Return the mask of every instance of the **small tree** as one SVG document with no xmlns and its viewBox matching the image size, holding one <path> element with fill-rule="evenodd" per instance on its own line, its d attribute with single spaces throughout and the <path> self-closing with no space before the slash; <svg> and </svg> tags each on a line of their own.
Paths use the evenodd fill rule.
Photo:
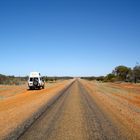
<svg viewBox="0 0 140 140">
<path fill-rule="evenodd" d="M 139 80 L 140 82 L 140 65 L 138 65 L 134 67 L 133 70 L 134 81 L 136 84 Z"/>
<path fill-rule="evenodd" d="M 120 80 L 125 81 L 129 72 L 129 71 L 132 69 L 125 66 L 120 65 L 122 66 L 117 66 L 113 72 L 113 75 L 114 73 L 117 77 L 119 81 Z"/>
<path fill-rule="evenodd" d="M 133 71 L 134 70 L 130 69 L 126 77 L 126 82 L 133 82 L 133 78 L 134 80 L 133 75 Z"/>
</svg>

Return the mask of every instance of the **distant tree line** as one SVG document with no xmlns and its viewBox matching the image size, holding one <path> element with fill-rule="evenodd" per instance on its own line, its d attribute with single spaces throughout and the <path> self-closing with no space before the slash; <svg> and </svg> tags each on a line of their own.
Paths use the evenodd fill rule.
<svg viewBox="0 0 140 140">
<path fill-rule="evenodd" d="M 25 84 L 28 78 L 29 77 L 22 77 L 8 76 L 0 74 L 0 84 L 7 85 L 18 85 Z"/>
<path fill-rule="evenodd" d="M 89 77 L 81 77 L 81 78 L 89 80 L 94 80 L 106 82 L 116 82 L 118 81 L 131 82 L 137 83 L 140 82 L 140 65 L 137 65 L 133 68 L 132 68 L 125 66 L 121 65 L 116 67 L 115 68 L 112 72 L 113 73 L 110 73 L 105 76 L 93 77 L 95 76 Z"/>
<path fill-rule="evenodd" d="M 23 77 L 9 76 L 4 75 L 0 74 L 0 84 L 5 85 L 19 85 L 27 83 L 28 77 L 28 76 Z M 50 77 L 44 76 L 43 79 L 47 82 L 54 82 L 58 80 L 66 80 L 74 78 L 72 77 L 67 77 L 69 76 L 61 77 Z"/>
<path fill-rule="evenodd" d="M 73 77 L 66 76 L 60 77 L 55 76 L 53 77 L 44 76 L 43 79 L 47 82 L 54 82 L 58 80 L 66 80 L 73 79 Z"/>
<path fill-rule="evenodd" d="M 101 76 L 95 77 L 97 76 L 85 77 L 81 77 L 82 79 L 93 80 L 101 81 L 106 82 L 115 82 L 119 81 L 130 82 L 139 83 L 140 81 L 140 65 L 137 65 L 133 68 L 132 68 L 125 66 L 121 65 L 116 67 L 115 67 L 113 71 L 105 76 Z M 4 75 L 0 74 L 0 84 L 11 85 L 18 85 L 25 84 L 27 82 L 28 78 L 28 76 L 23 77 L 9 76 Z M 54 82 L 58 80 L 64 80 L 73 79 L 73 77 L 66 76 L 60 77 L 55 77 L 57 76 L 51 77 L 43 76 L 45 77 L 43 77 L 46 82 Z"/>
</svg>

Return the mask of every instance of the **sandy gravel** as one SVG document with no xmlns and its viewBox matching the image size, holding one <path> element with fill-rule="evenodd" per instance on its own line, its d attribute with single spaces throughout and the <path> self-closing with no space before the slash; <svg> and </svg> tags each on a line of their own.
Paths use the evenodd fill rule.
<svg viewBox="0 0 140 140">
<path fill-rule="evenodd" d="M 14 86 L 10 85 L 12 86 L 6 85 L 0 85 L 0 100 L 3 100 L 9 97 L 14 96 L 17 94 L 19 94 L 26 91 L 26 87 L 28 86 L 24 85 L 18 86 Z"/>
</svg>

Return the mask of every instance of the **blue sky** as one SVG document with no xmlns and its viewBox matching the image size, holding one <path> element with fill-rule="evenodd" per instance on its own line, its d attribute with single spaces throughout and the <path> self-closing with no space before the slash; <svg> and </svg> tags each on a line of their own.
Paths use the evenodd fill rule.
<svg viewBox="0 0 140 140">
<path fill-rule="evenodd" d="M 105 75 L 110 72 L 111 72 L 114 67 L 120 65 L 124 65 L 132 67 L 138 62 L 140 62 L 140 0 L 68 0 L 19 0 L 1 0 L 0 5 L 0 73 L 10 75 L 26 75 L 31 71 L 39 71 L 44 75 L 55 75 L 62 76 L 60 75 L 80 76 L 101 75 Z"/>
</svg>

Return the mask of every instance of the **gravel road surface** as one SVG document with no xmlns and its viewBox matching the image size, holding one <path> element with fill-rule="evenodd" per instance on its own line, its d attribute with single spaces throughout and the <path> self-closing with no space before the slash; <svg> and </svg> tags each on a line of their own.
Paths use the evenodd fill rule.
<svg viewBox="0 0 140 140">
<path fill-rule="evenodd" d="M 103 110 L 102 108 L 97 105 L 93 98 L 91 98 L 88 92 L 84 86 L 80 83 L 80 80 L 76 80 L 63 94 L 50 108 L 46 110 L 46 112 L 31 125 L 18 139 L 21 140 L 123 140 L 127 139 L 127 137 L 122 131 L 110 118 Z"/>
</svg>

